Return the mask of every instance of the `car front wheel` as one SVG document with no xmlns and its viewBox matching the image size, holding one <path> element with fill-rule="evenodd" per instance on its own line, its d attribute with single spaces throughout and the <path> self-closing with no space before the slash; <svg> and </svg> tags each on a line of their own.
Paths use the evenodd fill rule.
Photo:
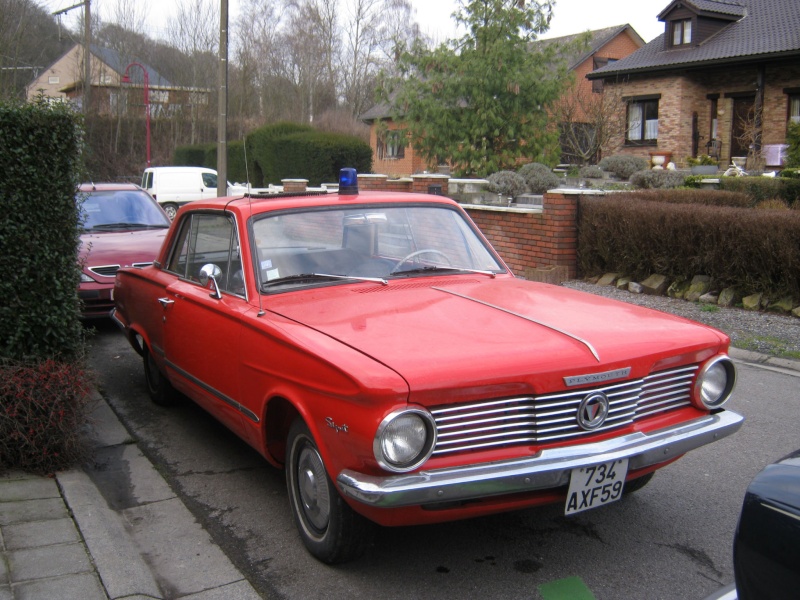
<svg viewBox="0 0 800 600">
<path fill-rule="evenodd" d="M 327 564 L 343 563 L 359 557 L 371 542 L 374 531 L 374 524 L 352 510 L 340 495 L 327 474 L 316 444 L 305 423 L 298 419 L 293 424 L 289 432 L 286 471 L 288 493 L 293 517 L 304 545 L 313 556 Z"/>
</svg>

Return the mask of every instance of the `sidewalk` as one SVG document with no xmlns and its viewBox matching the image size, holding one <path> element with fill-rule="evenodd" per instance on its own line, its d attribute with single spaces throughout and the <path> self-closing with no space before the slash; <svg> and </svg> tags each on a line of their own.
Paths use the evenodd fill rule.
<svg viewBox="0 0 800 600">
<path fill-rule="evenodd" d="M 88 473 L 79 468 L 59 473 L 53 478 L 14 473 L 0 476 L 0 600 L 98 600 L 117 599 L 260 600 L 260 596 L 210 537 L 140 450 L 103 399 L 96 395 L 91 416 L 92 427 L 89 435 L 95 454 L 95 462 L 102 462 L 103 481 L 118 481 L 118 487 L 93 481 Z"/>
</svg>

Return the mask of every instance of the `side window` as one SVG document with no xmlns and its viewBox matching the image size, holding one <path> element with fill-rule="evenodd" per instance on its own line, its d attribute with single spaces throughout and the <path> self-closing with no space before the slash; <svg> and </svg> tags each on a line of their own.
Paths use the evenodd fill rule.
<svg viewBox="0 0 800 600">
<path fill-rule="evenodd" d="M 237 231 L 232 218 L 226 214 L 192 213 L 183 219 L 166 269 L 189 281 L 198 282 L 201 269 L 208 264 L 212 264 L 219 268 L 218 284 L 221 290 L 241 296 L 245 296 L 245 290 Z"/>
<path fill-rule="evenodd" d="M 208 188 L 216 188 L 218 183 L 217 175 L 212 173 L 202 173 L 203 185 Z"/>
</svg>

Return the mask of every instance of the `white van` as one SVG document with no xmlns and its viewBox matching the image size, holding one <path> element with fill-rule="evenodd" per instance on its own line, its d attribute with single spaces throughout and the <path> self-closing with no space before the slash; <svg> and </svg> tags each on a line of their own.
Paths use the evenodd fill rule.
<svg viewBox="0 0 800 600">
<path fill-rule="evenodd" d="M 179 207 L 191 201 L 217 197 L 217 171 L 208 168 L 185 166 L 176 166 L 172 167 L 149 167 L 144 170 L 141 187 L 151 194 L 162 207 L 171 219 L 174 219 Z"/>
</svg>

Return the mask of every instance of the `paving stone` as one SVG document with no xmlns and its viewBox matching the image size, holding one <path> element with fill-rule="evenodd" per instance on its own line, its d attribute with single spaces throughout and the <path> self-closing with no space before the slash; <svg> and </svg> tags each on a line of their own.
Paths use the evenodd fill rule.
<svg viewBox="0 0 800 600">
<path fill-rule="evenodd" d="M 50 520 L 64 518 L 69 516 L 63 500 L 59 498 L 33 500 L 14 502 L 0 502 L 0 525 L 4 526 L 16 523 L 41 520 Z"/>
<path fill-rule="evenodd" d="M 60 492 L 56 483 L 55 479 L 43 478 L 33 478 L 31 479 L 22 479 L 0 480 L 0 502 L 8 502 L 37 499 L 60 498 Z"/>
<path fill-rule="evenodd" d="M 96 575 L 92 573 L 79 574 L 40 580 L 34 580 L 15 586 L 15 600 L 38 600 L 47 599 L 72 600 L 109 600 Z"/>
<path fill-rule="evenodd" d="M 64 518 L 55 520 L 29 522 L 6 526 L 3 533 L 7 550 L 14 550 L 58 544 L 81 542 L 80 537 L 71 518 Z"/>
<path fill-rule="evenodd" d="M 0 585 L 0 600 L 14 600 L 10 587 L 11 586 L 5 585 Z"/>
<path fill-rule="evenodd" d="M 9 583 L 7 566 L 6 563 L 6 558 L 3 552 L 0 556 L 0 585 L 4 585 Z"/>
<path fill-rule="evenodd" d="M 12 583 L 41 578 L 56 577 L 93 571 L 93 566 L 82 543 L 75 543 L 12 551 L 8 553 L 10 577 Z"/>
</svg>

